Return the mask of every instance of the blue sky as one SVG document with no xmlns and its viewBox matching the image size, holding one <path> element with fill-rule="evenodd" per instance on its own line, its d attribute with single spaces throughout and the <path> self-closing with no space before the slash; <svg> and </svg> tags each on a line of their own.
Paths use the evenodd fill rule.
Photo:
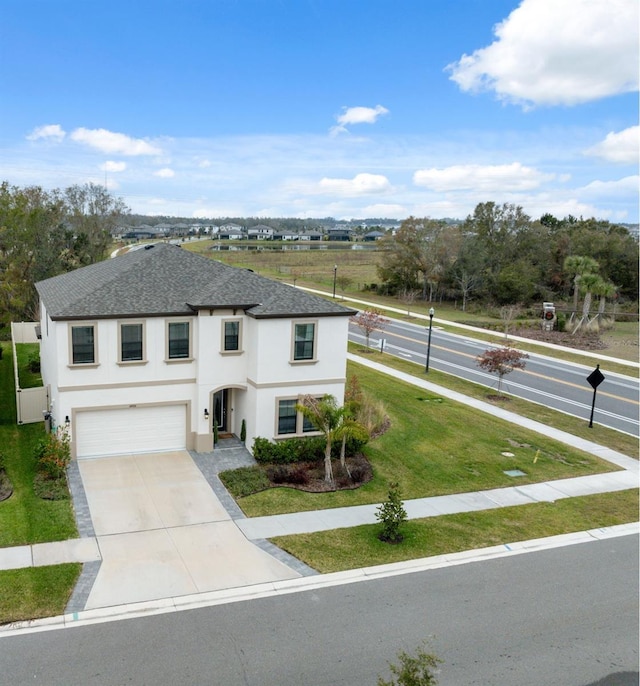
<svg viewBox="0 0 640 686">
<path fill-rule="evenodd" d="M 535 219 L 545 213 L 638 222 L 638 47 L 639 3 L 635 0 L 275 0 L 81 0 L 0 0 L 0 178 L 18 186 L 37 185 L 50 189 L 88 181 L 105 184 L 135 212 L 190 217 L 277 216 L 354 218 L 423 216 L 465 218 L 479 202 L 516 203 Z"/>
</svg>

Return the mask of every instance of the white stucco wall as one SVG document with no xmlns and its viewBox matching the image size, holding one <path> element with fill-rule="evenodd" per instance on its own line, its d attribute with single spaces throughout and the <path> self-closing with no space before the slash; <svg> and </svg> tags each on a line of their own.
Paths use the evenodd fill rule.
<svg viewBox="0 0 640 686">
<path fill-rule="evenodd" d="M 312 317 L 303 320 L 279 319 L 256 319 L 232 312 L 202 312 L 190 318 L 193 360 L 166 362 L 166 322 L 177 320 L 162 317 L 145 319 L 145 363 L 119 364 L 119 324 L 141 320 L 90 320 L 83 322 L 49 321 L 46 335 L 46 311 L 43 306 L 42 364 L 45 383 L 51 384 L 54 413 L 59 419 L 84 408 L 101 408 L 158 403 L 185 402 L 190 409 L 189 426 L 194 440 L 187 442 L 205 449 L 211 432 L 211 416 L 205 419 L 204 408 L 212 412 L 211 397 L 216 390 L 232 387 L 230 414 L 232 431 L 239 436 L 242 419 L 247 421 L 247 447 L 251 448 L 255 437 L 275 438 L 277 398 L 294 397 L 307 393 L 315 395 L 333 394 L 342 403 L 346 370 L 348 317 Z M 70 337 L 71 325 L 94 324 L 97 343 L 97 365 L 71 365 Z M 295 321 L 313 321 L 316 325 L 316 359 L 312 362 L 292 363 L 293 325 Z M 222 350 L 222 321 L 236 316 L 242 320 L 241 353 L 225 354 Z"/>
</svg>

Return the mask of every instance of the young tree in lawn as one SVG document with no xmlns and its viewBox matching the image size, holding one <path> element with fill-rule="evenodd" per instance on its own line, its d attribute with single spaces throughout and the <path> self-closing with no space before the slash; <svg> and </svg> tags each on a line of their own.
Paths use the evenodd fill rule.
<svg viewBox="0 0 640 686">
<path fill-rule="evenodd" d="M 344 299 L 344 295 L 347 288 L 353 283 L 353 279 L 346 275 L 338 275 L 336 279 L 337 284 L 342 294 L 342 299 Z"/>
<path fill-rule="evenodd" d="M 525 361 L 529 355 L 511 347 L 507 346 L 505 347 L 488 349 L 476 358 L 477 365 L 490 373 L 498 375 L 498 394 L 501 395 L 501 386 L 503 377 L 510 373 L 515 369 L 524 369 L 526 365 Z"/>
<path fill-rule="evenodd" d="M 382 316 L 381 311 L 375 308 L 368 308 L 361 311 L 357 314 L 351 317 L 351 321 L 359 327 L 365 336 L 367 349 L 369 346 L 370 334 L 375 330 L 379 330 L 382 331 L 389 320 Z"/>
<path fill-rule="evenodd" d="M 407 289 L 405 288 L 398 297 L 400 301 L 406 305 L 407 309 L 407 317 L 411 316 L 411 307 L 419 294 L 419 291 L 415 289 Z"/>
<path fill-rule="evenodd" d="M 509 331 L 512 323 L 520 314 L 522 310 L 522 306 L 518 304 L 514 304 L 501 307 L 500 311 L 500 315 L 504 325 L 505 340 L 509 335 Z"/>
</svg>

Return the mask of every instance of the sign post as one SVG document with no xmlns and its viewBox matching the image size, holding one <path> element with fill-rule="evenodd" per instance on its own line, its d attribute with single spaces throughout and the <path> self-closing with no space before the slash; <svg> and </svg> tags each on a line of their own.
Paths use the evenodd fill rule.
<svg viewBox="0 0 640 686">
<path fill-rule="evenodd" d="M 597 387 L 605 380 L 605 377 L 600 370 L 600 365 L 598 364 L 595 369 L 587 378 L 587 380 L 593 389 L 593 398 L 590 419 L 589 424 L 589 428 L 593 428 L 593 419 L 595 406 L 596 394 Z"/>
</svg>

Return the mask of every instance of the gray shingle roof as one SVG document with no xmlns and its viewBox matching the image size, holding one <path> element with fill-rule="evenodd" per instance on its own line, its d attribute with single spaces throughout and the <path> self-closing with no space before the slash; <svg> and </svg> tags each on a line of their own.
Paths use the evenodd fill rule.
<svg viewBox="0 0 640 686">
<path fill-rule="evenodd" d="M 348 316 L 354 314 L 354 310 L 290 286 L 266 278 L 245 269 L 235 268 L 168 244 L 157 244 L 150 247 L 129 252 L 124 255 L 39 282 L 35 285 L 50 317 L 55 320 L 174 315 L 192 314 L 196 309 L 243 309 L 250 316 L 258 318 L 320 316 Z"/>
</svg>

